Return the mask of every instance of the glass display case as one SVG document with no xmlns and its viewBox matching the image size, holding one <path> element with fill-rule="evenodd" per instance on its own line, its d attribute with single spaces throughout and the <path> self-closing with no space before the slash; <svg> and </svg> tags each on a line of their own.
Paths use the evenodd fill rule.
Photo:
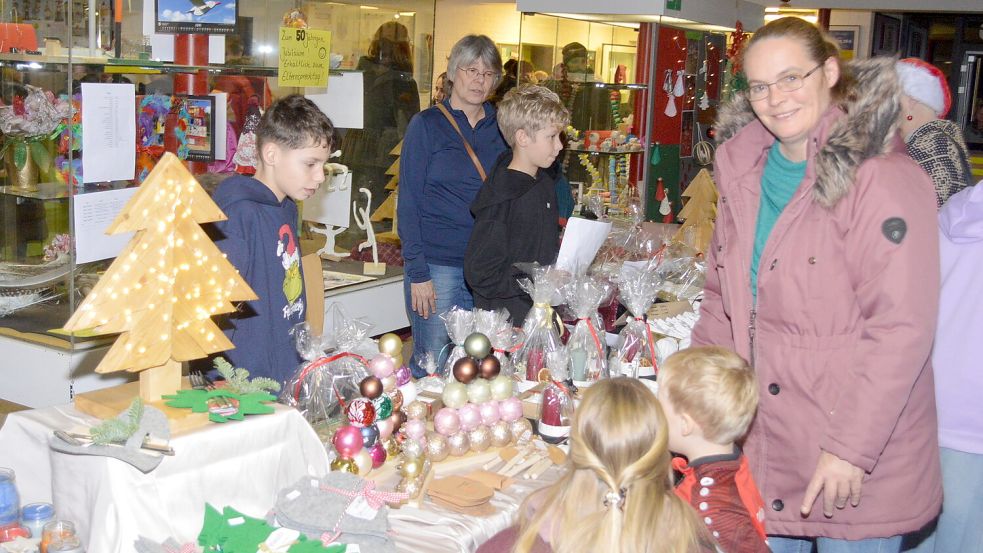
<svg viewBox="0 0 983 553">
<path fill-rule="evenodd" d="M 555 91 L 571 112 L 571 124 L 567 131 L 563 164 L 565 174 L 575 189 L 578 201 L 583 201 L 584 195 L 599 194 L 609 206 L 624 205 L 624 200 L 636 193 L 646 150 L 645 141 L 637 132 L 646 115 L 646 73 L 638 68 L 638 24 L 593 22 L 539 14 L 523 14 L 521 22 L 519 47 L 515 51 L 519 62 L 525 69 L 519 79 L 541 84 Z"/>
<path fill-rule="evenodd" d="M 332 72 L 361 71 L 365 77 L 364 98 L 367 113 L 364 129 L 340 129 L 340 146 L 350 143 L 356 133 L 366 150 L 377 136 L 387 136 L 386 153 L 400 140 L 405 126 L 371 121 L 368 107 L 380 105 L 372 86 L 393 51 L 398 51 L 413 104 L 429 105 L 431 90 L 434 0 L 403 0 L 389 4 L 279 0 L 231 3 L 233 32 L 210 35 L 206 41 L 191 42 L 189 58 L 175 34 L 155 33 L 155 19 L 190 17 L 167 0 L 124 3 L 118 0 L 15 0 L 0 4 L 0 146 L 4 163 L 0 165 L 0 356 L 17 340 L 58 352 L 49 362 L 56 365 L 59 389 L 51 396 L 67 402 L 72 393 L 106 385 L 97 381 L 81 385 L 76 353 L 103 348 L 111 339 L 58 332 L 116 254 L 79 257 L 78 253 L 97 232 L 82 236 L 78 230 L 110 221 L 119 208 L 107 199 L 137 187 L 165 150 L 175 152 L 191 141 L 175 132 L 182 124 L 196 124 L 194 109 L 186 113 L 184 95 L 223 93 L 226 104 L 213 115 L 226 114 L 222 130 L 207 138 L 212 142 L 226 141 L 224 158 L 186 162 L 206 190 L 236 169 L 234 143 L 241 137 L 249 114 L 287 93 L 318 93 L 326 90 L 278 86 L 279 29 L 283 24 L 331 31 Z M 135 167 L 131 179 L 89 182 L 82 173 L 81 136 L 87 122 L 82 113 L 80 89 L 83 83 L 130 84 L 135 92 Z M 13 402 L 37 384 L 24 380 L 0 395 Z M 23 369 L 0 362 L 0 377 L 9 382 Z M 34 350 L 23 362 L 36 362 L 39 354 Z M 159 135 L 149 143 L 140 141 L 147 134 Z M 355 166 L 364 160 L 344 158 Z"/>
</svg>

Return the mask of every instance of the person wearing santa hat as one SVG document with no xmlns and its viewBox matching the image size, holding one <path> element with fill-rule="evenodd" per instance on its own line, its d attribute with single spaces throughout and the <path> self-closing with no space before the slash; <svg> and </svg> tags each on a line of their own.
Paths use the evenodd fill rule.
<svg viewBox="0 0 983 553">
<path fill-rule="evenodd" d="M 968 151 L 960 128 L 954 122 L 944 119 L 951 107 L 952 97 L 946 78 L 938 68 L 920 59 L 907 58 L 896 62 L 896 69 L 903 88 L 902 107 L 900 114 L 900 126 L 909 154 L 930 176 L 935 186 L 938 205 L 940 209 L 948 198 L 973 183 L 968 158 Z"/>
</svg>

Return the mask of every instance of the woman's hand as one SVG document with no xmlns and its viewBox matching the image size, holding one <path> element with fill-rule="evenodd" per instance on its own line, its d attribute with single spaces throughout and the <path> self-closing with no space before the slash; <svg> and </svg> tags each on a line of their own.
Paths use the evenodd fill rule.
<svg viewBox="0 0 983 553">
<path fill-rule="evenodd" d="M 823 492 L 823 514 L 828 518 L 833 517 L 833 508 L 844 509 L 849 498 L 852 507 L 858 507 L 861 496 L 861 489 L 864 470 L 830 453 L 823 451 L 820 456 L 815 472 L 806 490 L 804 499 L 800 509 L 803 516 L 809 516 L 813 505 L 820 493 Z"/>
<path fill-rule="evenodd" d="M 410 284 L 411 292 L 411 303 L 413 311 L 425 319 L 428 319 L 429 315 L 436 312 L 436 296 L 432 280 L 423 282 Z"/>
</svg>

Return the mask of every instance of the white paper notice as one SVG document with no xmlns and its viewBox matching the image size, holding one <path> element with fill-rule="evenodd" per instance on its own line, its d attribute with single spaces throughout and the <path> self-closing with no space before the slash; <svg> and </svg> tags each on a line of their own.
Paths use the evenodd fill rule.
<svg viewBox="0 0 983 553">
<path fill-rule="evenodd" d="M 135 109 L 135 88 L 133 84 L 81 83 L 82 101 L 82 146 L 84 154 L 82 161 L 83 183 L 133 179 L 135 171 Z"/>
<path fill-rule="evenodd" d="M 133 187 L 124 189 L 78 194 L 73 197 L 74 226 L 76 245 L 76 263 L 86 263 L 116 257 L 133 236 L 134 232 L 106 235 L 106 230 L 138 188 Z"/>
<path fill-rule="evenodd" d="M 561 244 L 556 265 L 560 268 L 573 272 L 583 272 L 593 261 L 599 249 L 606 239 L 611 229 L 611 223 L 591 220 L 578 217 L 569 218 Z"/>
<path fill-rule="evenodd" d="M 351 191 L 352 175 L 350 172 L 343 175 L 336 175 L 326 180 L 320 186 L 313 196 L 303 202 L 303 220 L 310 221 L 341 228 L 346 228 L 350 227 L 351 203 Z"/>
<path fill-rule="evenodd" d="M 214 127 L 215 131 L 215 136 L 214 140 L 215 148 L 215 160 L 226 160 L 227 136 L 227 102 L 228 94 L 216 92 L 209 94 L 215 97 Z"/>
<path fill-rule="evenodd" d="M 305 96 L 316 104 L 331 120 L 335 127 L 349 129 L 363 129 L 363 76 L 361 72 L 347 72 L 329 75 L 328 87 L 326 91 L 321 88 L 307 88 Z"/>
</svg>

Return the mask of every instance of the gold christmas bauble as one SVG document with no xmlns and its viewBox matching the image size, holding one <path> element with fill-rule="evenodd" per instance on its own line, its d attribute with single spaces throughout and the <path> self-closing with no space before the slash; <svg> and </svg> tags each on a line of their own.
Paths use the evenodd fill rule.
<svg viewBox="0 0 983 553">
<path fill-rule="evenodd" d="M 403 342 L 396 334 L 390 333 L 380 336 L 378 343 L 379 351 L 389 355 L 394 358 L 398 357 L 402 358 L 402 352 Z"/>
<path fill-rule="evenodd" d="M 359 473 L 356 463 L 353 459 L 339 457 L 330 462 L 330 467 L 331 471 L 344 471 L 356 475 Z"/>
</svg>

